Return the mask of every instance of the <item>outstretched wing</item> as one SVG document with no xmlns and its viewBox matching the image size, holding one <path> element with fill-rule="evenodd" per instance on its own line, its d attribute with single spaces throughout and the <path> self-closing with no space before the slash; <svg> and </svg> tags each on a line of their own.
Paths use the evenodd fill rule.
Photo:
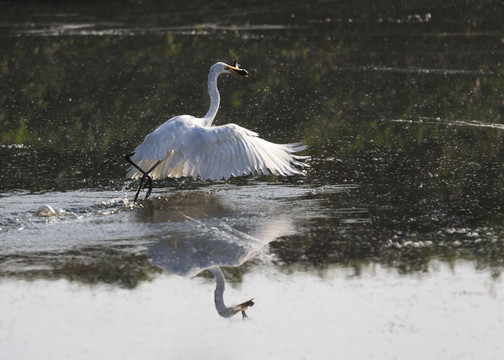
<svg viewBox="0 0 504 360">
<path fill-rule="evenodd" d="M 162 141 L 154 145 L 154 139 L 149 139 L 148 143 L 153 143 L 148 147 L 141 148 L 143 144 L 138 147 L 132 159 L 144 170 L 150 169 L 160 159 L 161 163 L 149 174 L 155 179 L 167 177 L 181 177 L 190 176 L 195 178 L 199 177 L 203 180 L 220 180 L 254 173 L 259 175 L 272 173 L 276 175 L 305 175 L 304 171 L 297 168 L 297 166 L 304 168 L 309 166 L 302 161 L 309 159 L 309 156 L 299 156 L 293 154 L 307 148 L 299 143 L 293 144 L 277 144 L 266 141 L 258 137 L 256 133 L 234 124 L 214 127 L 205 127 L 193 123 L 183 129 L 177 129 L 176 133 L 168 139 L 157 139 Z M 131 178 L 141 178 L 142 173 L 131 167 L 127 175 Z M 141 157 L 136 155 L 139 151 L 145 154 Z M 156 131 L 151 134 L 155 135 Z"/>
</svg>

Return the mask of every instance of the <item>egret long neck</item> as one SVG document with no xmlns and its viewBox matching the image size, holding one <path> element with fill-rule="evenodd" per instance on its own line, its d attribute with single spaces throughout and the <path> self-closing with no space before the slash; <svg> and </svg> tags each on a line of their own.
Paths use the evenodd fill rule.
<svg viewBox="0 0 504 360">
<path fill-rule="evenodd" d="M 210 98 L 210 105 L 209 109 L 207 113 L 203 118 L 205 126 L 210 126 L 212 123 L 218 111 L 220 103 L 220 95 L 217 86 L 217 79 L 219 74 L 213 71 L 211 71 L 208 76 L 208 91 Z"/>
<path fill-rule="evenodd" d="M 222 272 L 219 266 L 215 266 L 208 269 L 213 273 L 216 281 L 216 287 L 214 293 L 214 301 L 216 309 L 219 315 L 223 317 L 231 317 L 233 314 L 233 309 L 225 306 L 223 298 L 223 294 L 225 290 L 225 280 Z"/>
</svg>

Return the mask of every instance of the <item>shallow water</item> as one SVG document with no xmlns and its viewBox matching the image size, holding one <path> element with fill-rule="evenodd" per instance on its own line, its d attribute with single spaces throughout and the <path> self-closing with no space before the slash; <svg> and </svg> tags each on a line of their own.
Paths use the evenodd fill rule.
<svg viewBox="0 0 504 360">
<path fill-rule="evenodd" d="M 504 264 L 503 228 L 504 174 L 503 90 L 504 84 L 502 8 L 497 0 L 474 5 L 471 1 L 377 3 L 364 1 L 358 6 L 341 1 L 238 4 L 171 2 L 159 5 L 146 0 L 141 3 L 0 3 L 0 213 L 0 351 L 4 359 L 59 358 L 307 358 L 501 358 L 503 325 L 502 271 Z M 259 133 L 265 139 L 281 143 L 302 141 L 310 147 L 302 154 L 313 157 L 307 177 L 249 177 L 214 183 L 188 179 L 156 181 L 151 198 L 131 203 L 138 183 L 125 180 L 125 158 L 156 125 L 177 114 L 203 115 L 208 105 L 205 81 L 209 67 L 216 61 L 231 62 L 236 54 L 250 74 L 249 79 L 220 78 L 221 104 L 216 124 L 233 122 Z M 229 307 L 253 298 L 255 305 L 247 309 L 245 322 L 240 314 L 224 320 L 220 301 Z M 226 292 L 217 291 L 212 271 L 220 267 L 226 279 Z"/>
<path fill-rule="evenodd" d="M 308 272 L 282 273 L 269 266 L 254 266 L 245 274 L 239 287 L 228 289 L 227 298 L 242 302 L 244 296 L 256 296 L 256 306 L 250 310 L 247 322 L 238 318 L 220 319 L 212 308 L 213 280 L 200 278 L 188 279 L 176 276 L 163 275 L 132 290 L 100 285 L 89 287 L 63 280 L 31 282 L 4 280 L 0 294 L 2 323 L 0 330 L 3 356 L 9 359 L 27 359 L 46 357 L 85 359 L 96 357 L 119 357 L 127 359 L 142 357 L 195 358 L 221 359 L 226 358 L 330 358 L 334 356 L 387 359 L 392 357 L 417 359 L 454 357 L 498 359 L 502 351 L 501 333 L 504 329 L 502 291 L 502 282 L 490 279 L 487 274 L 475 270 L 471 264 L 461 261 L 453 271 L 441 263 L 435 264 L 436 272 L 405 276 L 379 266 L 367 267 L 357 278 L 348 269 L 331 267 L 318 274 Z"/>
</svg>

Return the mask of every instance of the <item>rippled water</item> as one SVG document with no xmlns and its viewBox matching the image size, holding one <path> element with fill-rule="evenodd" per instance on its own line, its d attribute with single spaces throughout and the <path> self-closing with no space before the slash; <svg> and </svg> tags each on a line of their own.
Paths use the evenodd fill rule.
<svg viewBox="0 0 504 360">
<path fill-rule="evenodd" d="M 502 8 L 497 0 L 474 5 L 471 1 L 362 3 L 358 6 L 341 1 L 272 3 L 170 2 L 162 4 L 146 1 L 139 3 L 5 3 L 0 4 L 0 187 L 0 352 L 5 359 L 62 358 L 309 358 L 501 358 L 503 323 L 502 271 L 504 263 L 503 229 L 504 173 Z M 246 79 L 220 79 L 221 105 L 216 124 L 235 122 L 276 143 L 305 142 L 312 160 L 307 177 L 249 177 L 214 183 L 188 179 L 156 181 L 151 198 L 132 203 L 137 184 L 126 180 L 124 154 L 130 153 L 155 126 L 177 114 L 204 115 L 208 105 L 205 80 L 214 61 L 232 61 L 236 55 L 251 75 Z M 254 299 L 245 319 L 238 313 L 226 319 L 234 305 Z M 225 279 L 225 292 L 219 281 L 220 268 Z"/>
</svg>

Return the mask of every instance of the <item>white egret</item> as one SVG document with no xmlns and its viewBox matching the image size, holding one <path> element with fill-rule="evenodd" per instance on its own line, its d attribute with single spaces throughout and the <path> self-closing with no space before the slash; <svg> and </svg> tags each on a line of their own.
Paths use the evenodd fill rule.
<svg viewBox="0 0 504 360">
<path fill-rule="evenodd" d="M 254 173 L 258 175 L 271 173 L 285 176 L 306 174 L 295 166 L 304 168 L 309 166 L 302 161 L 310 158 L 293 154 L 307 148 L 300 143 L 288 144 L 275 144 L 259 138 L 257 133 L 234 124 L 211 126 L 220 105 L 220 97 L 217 85 L 217 77 L 222 74 L 231 74 L 247 77 L 248 73 L 245 69 L 241 69 L 237 63 L 233 66 L 218 62 L 211 67 L 208 77 L 208 92 L 210 96 L 210 106 L 206 115 L 200 119 L 190 115 L 176 116 L 166 121 L 145 137 L 144 141 L 130 154 L 125 157 L 131 165 L 126 176 L 132 179 L 140 179 L 140 184 L 134 199 L 136 201 L 145 180 L 149 187 L 145 199 L 152 193 L 152 180 L 168 177 L 198 177 L 202 180 L 222 180 Z"/>
</svg>

